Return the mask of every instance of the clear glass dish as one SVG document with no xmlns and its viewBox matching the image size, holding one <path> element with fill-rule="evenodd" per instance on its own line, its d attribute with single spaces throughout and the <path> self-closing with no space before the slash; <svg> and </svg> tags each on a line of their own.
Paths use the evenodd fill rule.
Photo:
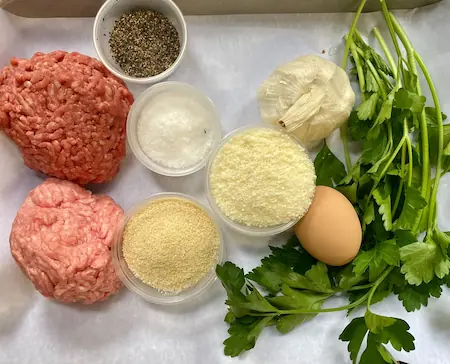
<svg viewBox="0 0 450 364">
<path fill-rule="evenodd" d="M 215 265 L 197 284 L 178 293 L 165 293 L 144 283 L 131 272 L 124 258 L 122 247 L 124 229 L 129 220 L 144 207 L 156 200 L 163 199 L 177 199 L 186 200 L 194 204 L 200 208 L 210 217 L 217 229 L 219 236 L 219 248 L 217 264 L 222 264 L 224 257 L 224 251 L 223 236 L 216 218 L 212 212 L 204 205 L 198 201 L 186 195 L 178 193 L 160 193 L 151 196 L 137 203 L 126 211 L 116 231 L 112 249 L 112 259 L 116 272 L 124 285 L 130 290 L 136 293 L 149 302 L 162 305 L 173 305 L 192 300 L 207 291 L 217 279 L 215 271 Z"/>
<path fill-rule="evenodd" d="M 203 92 L 192 86 L 184 83 L 171 81 L 160 83 L 149 88 L 140 95 L 134 102 L 128 115 L 127 124 L 127 139 L 133 153 L 140 162 L 146 167 L 156 173 L 167 176 L 176 177 L 185 176 L 196 172 L 205 167 L 212 152 L 219 143 L 222 137 L 222 128 L 219 115 L 213 103 Z M 185 168 L 172 168 L 157 162 L 148 156 L 143 150 L 138 138 L 138 123 L 142 112 L 148 101 L 153 99 L 161 95 L 171 95 L 169 94 L 180 96 L 189 101 L 195 103 L 206 117 L 209 122 L 212 135 L 212 145 L 202 159 L 196 163 Z"/>
<path fill-rule="evenodd" d="M 212 193 L 210 179 L 212 166 L 219 151 L 231 138 L 252 129 L 269 129 L 284 133 L 280 128 L 273 126 L 260 126 L 255 125 L 238 128 L 224 137 L 219 145 L 212 153 L 207 167 L 206 180 L 206 188 L 208 201 L 212 209 L 221 219 L 227 226 L 240 233 L 250 236 L 257 236 L 262 237 L 273 236 L 284 232 L 290 229 L 300 220 L 302 216 L 299 216 L 298 218 L 288 222 L 289 223 L 268 227 L 255 227 L 246 225 L 232 220 L 223 213 L 217 203 Z M 296 144 L 301 145 L 296 139 L 291 136 L 290 137 Z"/>
</svg>

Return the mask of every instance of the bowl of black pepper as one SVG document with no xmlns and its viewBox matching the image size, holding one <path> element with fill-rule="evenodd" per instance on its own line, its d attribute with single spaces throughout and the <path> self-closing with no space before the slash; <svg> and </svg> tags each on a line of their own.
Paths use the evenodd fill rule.
<svg viewBox="0 0 450 364">
<path fill-rule="evenodd" d="M 99 58 L 112 73 L 126 82 L 142 84 L 150 84 L 159 82 L 165 79 L 173 73 L 179 65 L 184 55 L 187 43 L 187 27 L 183 14 L 175 3 L 171 0 L 106 0 L 98 12 L 94 24 L 93 35 L 94 45 Z"/>
</svg>

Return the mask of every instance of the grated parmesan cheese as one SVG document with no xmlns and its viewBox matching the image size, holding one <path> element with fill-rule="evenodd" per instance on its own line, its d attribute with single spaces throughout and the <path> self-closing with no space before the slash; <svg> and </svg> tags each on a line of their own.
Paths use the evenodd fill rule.
<svg viewBox="0 0 450 364">
<path fill-rule="evenodd" d="M 294 141 L 287 135 L 281 132 L 266 128 L 253 128 L 234 136 L 224 144 L 218 152 L 211 168 L 210 182 L 212 195 L 222 212 L 231 220 L 251 227 L 271 227 L 281 225 L 302 217 L 307 211 L 313 199 L 316 178 L 314 166 L 305 149 Z"/>
</svg>

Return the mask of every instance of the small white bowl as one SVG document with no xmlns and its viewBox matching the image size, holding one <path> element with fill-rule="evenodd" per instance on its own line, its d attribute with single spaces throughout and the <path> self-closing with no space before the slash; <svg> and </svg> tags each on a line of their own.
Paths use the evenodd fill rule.
<svg viewBox="0 0 450 364">
<path fill-rule="evenodd" d="M 178 67 L 185 53 L 187 42 L 187 26 L 183 14 L 176 4 L 171 0 L 106 0 L 98 12 L 95 19 L 93 31 L 93 39 L 95 48 L 99 58 L 109 71 L 126 82 L 140 84 L 148 84 L 160 82 L 170 76 Z M 143 78 L 133 77 L 125 73 L 115 61 L 112 55 L 109 44 L 110 34 L 115 22 L 125 13 L 138 9 L 147 9 L 159 12 L 168 18 L 172 23 L 178 32 L 180 41 L 180 52 L 175 62 L 165 71 L 155 76 Z"/>
<path fill-rule="evenodd" d="M 211 154 L 220 142 L 222 135 L 222 129 L 219 115 L 212 101 L 201 91 L 191 85 L 179 82 L 169 81 L 171 82 L 163 82 L 152 86 L 142 93 L 135 101 L 132 106 L 128 115 L 127 124 L 127 139 L 132 152 L 143 165 L 154 172 L 164 176 L 179 177 L 189 175 L 194 173 L 205 167 Z M 163 94 L 172 94 L 180 96 L 196 104 L 203 111 L 210 123 L 210 129 L 213 134 L 213 139 L 211 147 L 201 160 L 197 163 L 185 168 L 173 168 L 160 164 L 149 157 L 143 150 L 138 138 L 138 123 L 141 114 L 148 101 Z"/>
</svg>

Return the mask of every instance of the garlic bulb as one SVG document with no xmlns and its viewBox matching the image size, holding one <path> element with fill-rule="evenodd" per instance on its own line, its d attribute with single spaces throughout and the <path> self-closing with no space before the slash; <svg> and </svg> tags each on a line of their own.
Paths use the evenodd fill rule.
<svg viewBox="0 0 450 364">
<path fill-rule="evenodd" d="M 301 57 L 291 62 L 282 65 L 273 72 L 268 79 L 261 84 L 258 91 L 258 97 L 261 115 L 263 122 L 272 125 L 280 125 L 303 144 L 308 149 L 312 148 L 347 121 L 355 102 L 355 94 L 351 87 L 349 79 L 345 71 L 334 63 L 314 55 Z"/>
</svg>

